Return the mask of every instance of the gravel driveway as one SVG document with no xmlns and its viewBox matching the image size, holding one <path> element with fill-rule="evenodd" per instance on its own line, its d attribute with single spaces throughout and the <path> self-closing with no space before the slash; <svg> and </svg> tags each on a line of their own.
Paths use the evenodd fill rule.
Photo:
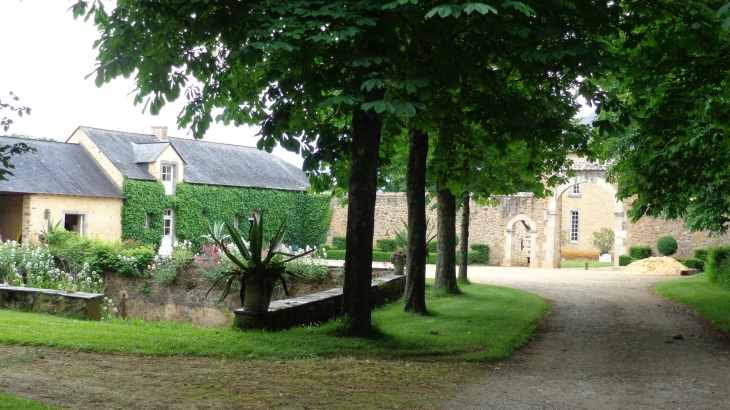
<svg viewBox="0 0 730 410">
<path fill-rule="evenodd" d="M 639 276 L 608 270 L 503 268 L 494 267 L 470 268 L 469 276 L 472 281 L 523 289 L 540 295 L 551 304 L 552 314 L 540 329 L 533 342 L 503 362 L 489 367 L 483 377 L 463 389 L 454 401 L 445 404 L 443 408 L 466 409 L 730 409 L 730 339 L 689 309 L 655 294 L 654 285 L 658 282 L 677 278 L 664 276 Z"/>
</svg>

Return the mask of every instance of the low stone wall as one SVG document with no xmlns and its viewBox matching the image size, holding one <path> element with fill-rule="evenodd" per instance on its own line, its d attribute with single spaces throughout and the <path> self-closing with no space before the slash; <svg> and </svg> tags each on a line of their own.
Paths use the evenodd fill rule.
<svg viewBox="0 0 730 410">
<path fill-rule="evenodd" d="M 101 294 L 78 292 L 70 293 L 62 291 L 0 285 L 0 308 L 5 308 L 15 310 L 73 317 L 84 319 L 101 320 L 101 302 L 105 295 Z"/>
<path fill-rule="evenodd" d="M 107 283 L 105 290 L 106 295 L 113 300 L 121 317 L 133 317 L 153 321 L 159 320 L 188 322 L 199 327 L 219 327 L 228 325 L 235 309 L 241 308 L 240 298 L 237 290 L 233 290 L 222 304 L 217 303 L 225 285 L 220 283 L 208 293 L 212 283 L 196 273 L 181 279 L 169 286 L 150 279 L 144 280 L 140 278 L 121 278 L 111 272 L 104 276 Z M 294 284 L 289 285 L 290 294 L 299 295 L 339 286 L 338 280 L 334 276 L 317 285 L 301 283 L 295 279 Z M 275 290 L 273 300 L 287 298 L 283 291 Z M 331 272 L 335 272 L 338 268 L 331 268 Z M 143 287 L 146 281 L 148 288 Z"/>
<path fill-rule="evenodd" d="M 268 312 L 247 312 L 242 309 L 235 309 L 235 324 L 242 329 L 255 329 L 280 330 L 298 326 L 325 322 L 339 315 L 342 307 L 342 288 L 337 288 L 292 299 L 272 302 Z M 386 276 L 376 278 L 371 284 L 371 297 L 373 308 L 398 299 L 403 295 L 405 288 L 405 276 Z"/>
<path fill-rule="evenodd" d="M 237 292 L 232 292 L 223 304 L 218 304 L 218 299 L 222 291 L 221 285 L 215 288 L 205 297 L 211 285 L 209 281 L 202 278 L 189 278 L 178 284 L 172 285 L 165 285 L 150 279 L 146 281 L 140 278 L 121 278 L 114 274 L 104 274 L 107 282 L 105 294 L 112 299 L 121 317 L 133 317 L 153 321 L 159 320 L 188 322 L 194 325 L 204 327 L 218 327 L 227 325 L 234 309 L 241 307 Z M 144 285 L 145 281 L 147 285 L 146 290 Z"/>
</svg>

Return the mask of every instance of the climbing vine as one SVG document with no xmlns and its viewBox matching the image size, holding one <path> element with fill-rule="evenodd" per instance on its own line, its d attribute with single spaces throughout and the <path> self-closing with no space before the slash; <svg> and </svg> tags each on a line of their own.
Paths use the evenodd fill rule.
<svg viewBox="0 0 730 410">
<path fill-rule="evenodd" d="M 168 204 L 162 183 L 158 181 L 146 181 L 129 179 L 125 177 L 123 183 L 122 193 L 126 198 L 123 205 L 121 218 L 122 226 L 122 238 L 127 239 L 136 239 L 145 244 L 159 247 L 163 234 L 163 212 Z M 150 215 L 149 225 L 147 227 L 147 219 Z"/>
<path fill-rule="evenodd" d="M 302 246 L 319 244 L 324 241 L 333 213 L 328 195 L 259 189 L 201 185 L 181 183 L 177 185 L 176 196 L 166 196 L 162 184 L 158 181 L 139 181 L 125 178 L 123 192 L 126 198 L 122 214 L 123 237 L 138 239 L 144 243 L 150 243 L 158 246 L 162 238 L 162 216 L 165 208 L 173 208 L 175 212 L 175 231 L 177 239 L 191 241 L 198 249 L 205 241 L 201 236 L 207 233 L 208 224 L 214 221 L 227 221 L 232 223 L 238 218 L 241 234 L 246 237 L 248 230 L 248 218 L 252 211 L 264 210 L 265 236 L 270 239 L 281 222 L 286 218 L 287 224 L 287 232 L 285 242 Z M 144 228 L 148 213 L 150 216 L 149 229 Z"/>
</svg>

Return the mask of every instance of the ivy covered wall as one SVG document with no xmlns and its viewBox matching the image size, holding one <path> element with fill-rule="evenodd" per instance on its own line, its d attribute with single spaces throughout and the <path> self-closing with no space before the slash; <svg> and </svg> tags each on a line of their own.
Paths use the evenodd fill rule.
<svg viewBox="0 0 730 410">
<path fill-rule="evenodd" d="M 264 210 L 265 234 L 267 239 L 272 237 L 274 232 L 286 217 L 287 223 L 287 231 L 285 242 L 302 246 L 309 245 L 317 245 L 324 242 L 333 213 L 329 195 L 259 189 L 188 184 L 184 183 L 177 185 L 175 196 L 166 196 L 161 182 L 124 179 L 123 194 L 127 197 L 122 212 L 122 232 L 125 239 L 129 238 L 140 239 L 143 243 L 159 245 L 162 237 L 162 217 L 165 208 L 173 208 L 175 212 L 175 233 L 178 240 L 187 240 L 199 247 L 205 240 L 200 236 L 207 233 L 208 224 L 214 221 L 227 221 L 232 223 L 238 215 L 242 235 L 246 238 L 248 231 L 248 219 L 251 211 Z M 150 227 L 146 230 L 145 225 L 147 214 L 151 215 Z"/>
</svg>

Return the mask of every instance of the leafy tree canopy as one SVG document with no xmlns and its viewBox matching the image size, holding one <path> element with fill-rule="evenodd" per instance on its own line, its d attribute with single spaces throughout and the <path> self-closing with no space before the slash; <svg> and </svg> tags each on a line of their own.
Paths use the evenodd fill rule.
<svg viewBox="0 0 730 410">
<path fill-rule="evenodd" d="M 614 161 L 609 176 L 619 184 L 618 198 L 632 200 L 632 209 L 628 212 L 634 221 L 645 215 L 670 219 L 684 217 L 691 229 L 722 233 L 727 231 L 730 220 L 730 169 L 727 165 L 730 161 L 730 110 L 729 97 L 730 47 L 727 31 L 730 23 L 726 15 L 730 5 L 722 1 L 673 1 L 663 0 L 648 2 L 635 0 L 619 2 L 625 11 L 618 35 L 611 38 L 612 52 L 615 57 L 609 79 L 600 83 L 608 98 L 598 108 L 604 112 L 593 124 L 610 137 L 605 143 L 604 159 Z"/>
</svg>

